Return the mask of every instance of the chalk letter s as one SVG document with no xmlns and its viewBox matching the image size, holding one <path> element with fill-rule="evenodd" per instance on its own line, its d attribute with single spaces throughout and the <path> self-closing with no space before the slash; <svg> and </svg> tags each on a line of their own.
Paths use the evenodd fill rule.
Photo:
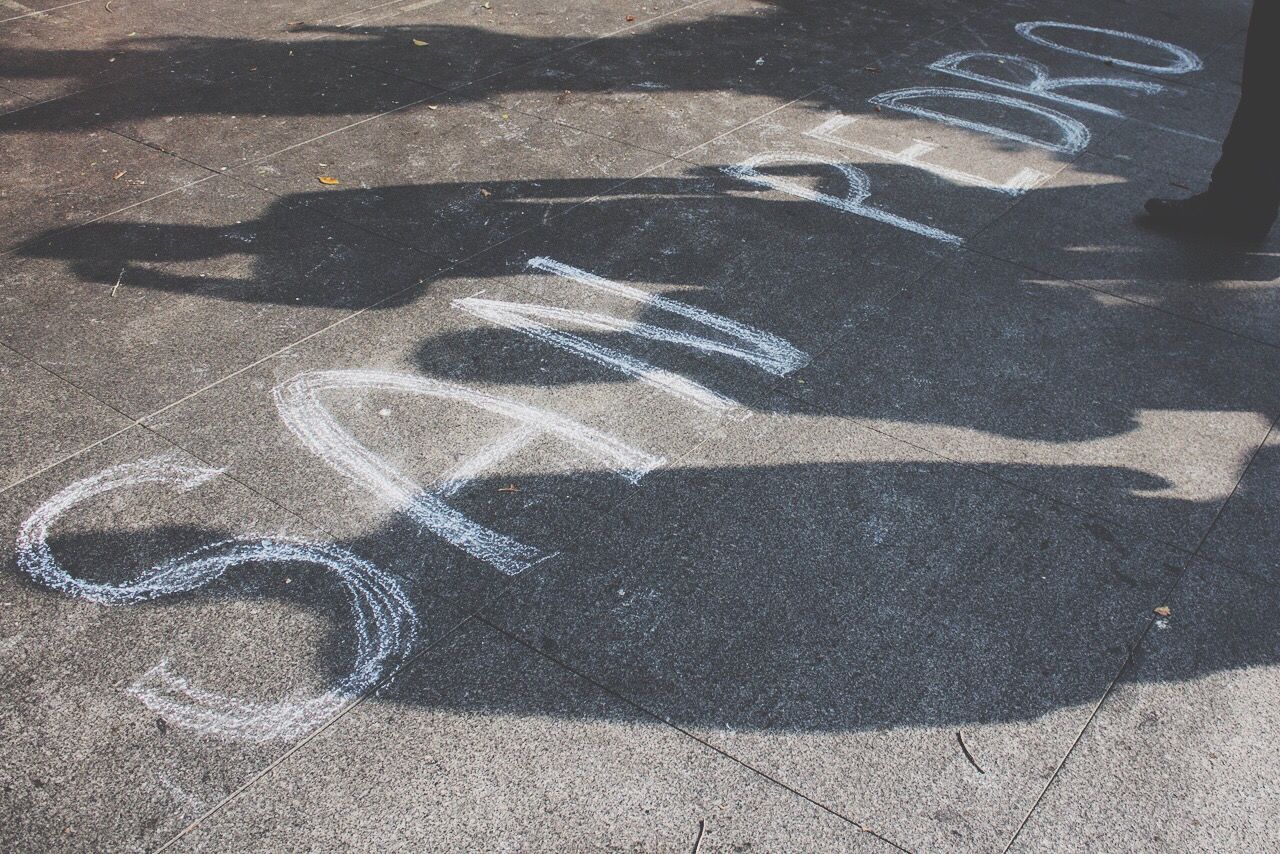
<svg viewBox="0 0 1280 854">
<path fill-rule="evenodd" d="M 235 567 L 250 564 L 304 563 L 332 571 L 350 597 L 357 639 L 354 668 L 339 684 L 317 697 L 270 704 L 250 702 L 196 688 L 161 662 L 127 690 L 146 706 L 172 723 L 215 735 L 255 741 L 297 737 L 315 728 L 344 704 L 378 683 L 388 663 L 404 657 L 412 648 L 417 620 L 411 604 L 396 582 L 372 564 L 339 547 L 276 539 L 232 539 L 213 543 L 161 563 L 123 584 L 88 581 L 71 576 L 53 554 L 47 540 L 53 523 L 73 507 L 104 493 L 145 484 L 160 484 L 187 492 L 219 474 L 219 470 L 187 466 L 168 455 L 115 466 L 70 485 L 42 504 L 21 526 L 17 539 L 17 564 L 35 581 L 60 592 L 103 605 L 128 605 L 197 590 Z"/>
</svg>

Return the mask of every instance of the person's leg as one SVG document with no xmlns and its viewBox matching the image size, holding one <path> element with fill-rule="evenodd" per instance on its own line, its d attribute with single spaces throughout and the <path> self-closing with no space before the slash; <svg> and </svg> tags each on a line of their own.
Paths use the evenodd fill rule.
<svg viewBox="0 0 1280 854">
<path fill-rule="evenodd" d="M 1280 79 L 1280 0 L 1256 0 L 1247 36 L 1241 98 L 1208 191 L 1184 200 L 1153 199 L 1146 204 L 1153 224 L 1174 230 L 1254 240 L 1264 238 L 1276 217 L 1280 199 L 1280 116 L 1276 95 Z"/>
<path fill-rule="evenodd" d="M 1276 149 L 1280 115 L 1275 92 L 1280 83 L 1280 3 L 1275 0 L 1256 0 L 1247 36 L 1241 98 L 1218 163 L 1214 170 L 1210 190 L 1216 193 L 1230 193 L 1239 198 L 1256 199 L 1275 208 L 1280 199 L 1280 158 Z"/>
</svg>

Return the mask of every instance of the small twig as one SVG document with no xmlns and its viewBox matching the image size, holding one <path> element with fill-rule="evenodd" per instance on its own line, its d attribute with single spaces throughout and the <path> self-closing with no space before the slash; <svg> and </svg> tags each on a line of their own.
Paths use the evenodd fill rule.
<svg viewBox="0 0 1280 854">
<path fill-rule="evenodd" d="M 981 774 L 985 774 L 985 770 L 979 765 L 974 757 L 969 750 L 963 738 L 961 731 L 957 730 L 957 740 L 966 758 L 973 767 Z"/>
<path fill-rule="evenodd" d="M 701 847 L 704 836 L 705 828 L 705 820 L 700 818 L 699 824 L 698 836 L 697 836 L 693 850 L 693 854 L 700 854 Z"/>
<path fill-rule="evenodd" d="M 113 298 L 120 285 L 125 269 L 126 268 L 122 267 L 116 282 L 111 290 L 110 294 Z"/>
</svg>

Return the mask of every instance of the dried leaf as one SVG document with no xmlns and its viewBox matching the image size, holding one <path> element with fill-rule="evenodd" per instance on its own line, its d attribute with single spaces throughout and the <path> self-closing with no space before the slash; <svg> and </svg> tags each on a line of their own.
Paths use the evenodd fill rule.
<svg viewBox="0 0 1280 854">
<path fill-rule="evenodd" d="M 1155 614 L 1161 617 L 1167 617 L 1171 615 L 1171 607 L 1162 605 L 1153 609 Z"/>
<path fill-rule="evenodd" d="M 633 15 L 627 15 L 624 19 L 628 22 L 634 22 L 637 18 Z"/>
<path fill-rule="evenodd" d="M 336 185 L 340 184 L 340 180 L 330 176 L 318 176 L 316 180 L 325 185 Z"/>
<path fill-rule="evenodd" d="M 438 105 L 427 105 L 427 109 L 434 111 L 439 109 Z"/>
<path fill-rule="evenodd" d="M 480 188 L 479 191 L 483 197 L 487 198 L 492 196 L 492 192 L 484 188 Z"/>
<path fill-rule="evenodd" d="M 416 38 L 412 40 L 413 44 L 417 46 L 427 46 L 428 42 Z"/>
</svg>

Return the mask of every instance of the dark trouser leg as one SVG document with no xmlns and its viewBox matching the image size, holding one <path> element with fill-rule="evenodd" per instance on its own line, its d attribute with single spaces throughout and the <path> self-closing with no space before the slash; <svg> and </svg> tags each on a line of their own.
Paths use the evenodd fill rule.
<svg viewBox="0 0 1280 854">
<path fill-rule="evenodd" d="M 1210 192 L 1259 217 L 1274 216 L 1280 201 L 1280 108 L 1280 86 L 1280 0 L 1255 0 L 1247 36 L 1241 98 L 1218 163 L 1213 172 Z"/>
</svg>

